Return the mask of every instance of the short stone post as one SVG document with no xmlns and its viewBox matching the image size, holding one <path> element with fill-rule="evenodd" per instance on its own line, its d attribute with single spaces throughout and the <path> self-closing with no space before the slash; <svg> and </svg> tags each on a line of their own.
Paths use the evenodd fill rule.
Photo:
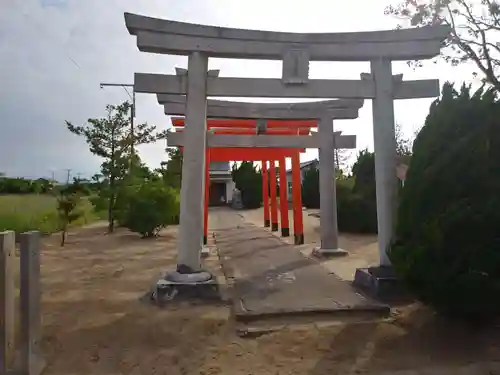
<svg viewBox="0 0 500 375">
<path fill-rule="evenodd" d="M 40 273 L 40 233 L 36 231 L 21 233 L 20 240 L 20 311 L 21 326 L 20 345 L 21 349 L 20 366 L 21 375 L 36 375 L 40 374 L 45 365 L 40 352 L 41 326 L 41 296 Z"/>
<path fill-rule="evenodd" d="M 14 268 L 15 264 L 14 260 L 15 256 L 15 233 L 11 231 L 0 233 L 0 325 L 0 374 L 6 374 L 13 361 L 14 354 L 15 314 Z"/>
<path fill-rule="evenodd" d="M 381 266 L 390 266 L 390 261 L 387 255 L 387 250 L 394 232 L 397 201 L 397 189 L 398 181 L 396 171 L 397 162 L 393 94 L 393 81 L 391 60 L 380 59 L 371 62 L 371 72 L 375 85 L 375 97 L 372 102 L 374 143 L 375 159 L 376 191 L 379 250 Z"/>
</svg>

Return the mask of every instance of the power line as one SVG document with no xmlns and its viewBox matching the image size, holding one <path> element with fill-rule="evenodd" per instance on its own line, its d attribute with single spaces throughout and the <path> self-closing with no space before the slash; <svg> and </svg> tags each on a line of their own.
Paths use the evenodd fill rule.
<svg viewBox="0 0 500 375">
<path fill-rule="evenodd" d="M 46 39 L 52 38 L 51 34 L 46 33 L 48 32 L 42 28 L 39 23 L 32 18 L 28 13 L 23 10 L 25 9 L 20 9 L 20 14 L 25 18 L 33 25 L 34 25 L 37 30 L 43 34 L 45 34 Z M 63 51 L 63 52 L 70 61 L 79 69 L 81 69 L 81 67 L 76 61 L 67 51 Z"/>
<path fill-rule="evenodd" d="M 135 135 L 134 128 L 135 108 L 136 106 L 134 84 L 114 83 L 100 83 L 100 88 L 102 89 L 105 87 L 114 87 L 121 86 L 127 93 L 132 101 L 130 121 L 130 132 L 131 142 L 130 146 L 131 148 L 131 153 L 130 170 L 132 167 L 132 160 L 135 153 L 135 149 L 134 142 L 135 142 L 134 135 Z M 132 87 L 133 91 L 131 96 L 126 87 Z"/>
</svg>

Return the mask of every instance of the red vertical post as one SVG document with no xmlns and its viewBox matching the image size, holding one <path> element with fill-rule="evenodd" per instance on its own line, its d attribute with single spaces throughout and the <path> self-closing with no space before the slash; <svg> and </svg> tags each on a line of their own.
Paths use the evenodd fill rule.
<svg viewBox="0 0 500 375">
<path fill-rule="evenodd" d="M 270 227 L 270 223 L 269 202 L 269 180 L 268 175 L 267 160 L 263 160 L 261 161 L 262 165 L 262 189 L 263 199 L 264 221 L 264 226 L 266 227 Z"/>
<path fill-rule="evenodd" d="M 270 197 L 271 203 L 270 201 L 271 211 L 271 231 L 277 231 L 278 229 L 277 201 L 276 171 L 275 161 L 270 159 L 269 172 Z"/>
<path fill-rule="evenodd" d="M 300 157 L 299 151 L 293 153 L 292 160 L 292 188 L 293 202 L 294 224 L 294 241 L 296 245 L 300 245 L 304 243 L 302 208 L 301 188 L 302 188 L 301 184 Z"/>
<path fill-rule="evenodd" d="M 209 172 L 210 160 L 210 154 L 207 149 L 207 151 L 205 161 L 205 177 L 204 212 L 204 232 L 203 243 L 205 246 L 208 242 L 208 209 L 209 203 L 210 181 L 210 176 Z"/>
<path fill-rule="evenodd" d="M 287 189 L 286 166 L 286 157 L 282 156 L 279 160 L 279 176 L 280 198 L 280 206 L 281 228 L 281 233 L 282 237 L 289 237 L 290 233 L 289 225 L 288 208 Z"/>
</svg>

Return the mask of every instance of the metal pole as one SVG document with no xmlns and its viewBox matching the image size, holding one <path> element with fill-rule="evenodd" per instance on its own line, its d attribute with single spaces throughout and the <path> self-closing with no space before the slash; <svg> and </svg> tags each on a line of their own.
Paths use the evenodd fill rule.
<svg viewBox="0 0 500 375">
<path fill-rule="evenodd" d="M 133 158 L 135 154 L 135 148 L 134 144 L 135 142 L 134 135 L 135 135 L 134 131 L 134 127 L 135 107 L 135 90 L 133 87 L 133 95 L 131 111 L 131 143 L 131 158 Z M 131 169 L 132 167 L 132 162 L 131 164 Z"/>
</svg>

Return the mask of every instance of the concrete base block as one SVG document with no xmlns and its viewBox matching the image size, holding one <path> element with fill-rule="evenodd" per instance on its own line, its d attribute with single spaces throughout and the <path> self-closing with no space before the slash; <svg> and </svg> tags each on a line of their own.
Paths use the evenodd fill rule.
<svg viewBox="0 0 500 375">
<path fill-rule="evenodd" d="M 399 279 L 397 277 L 392 267 L 388 266 L 376 266 L 378 267 L 361 268 L 357 269 L 355 275 L 353 282 L 353 286 L 357 287 L 372 297 L 382 300 L 388 300 L 408 298 L 409 296 Z"/>
<path fill-rule="evenodd" d="M 349 255 L 348 251 L 341 249 L 327 249 L 319 247 L 313 248 L 312 255 L 319 257 L 340 257 Z"/>
<path fill-rule="evenodd" d="M 158 280 L 154 286 L 150 296 L 152 301 L 159 305 L 163 305 L 174 300 L 220 300 L 219 286 L 216 278 L 208 272 L 202 271 L 190 273 L 181 273 L 177 271 L 173 271 L 168 273 L 163 277 Z"/>
<path fill-rule="evenodd" d="M 304 243 L 304 234 L 294 234 L 294 244 L 297 245 L 303 245 Z"/>
<path fill-rule="evenodd" d="M 201 257 L 204 258 L 208 257 L 210 254 L 210 248 L 207 246 L 203 246 L 205 247 L 202 247 L 201 253 Z"/>
</svg>

